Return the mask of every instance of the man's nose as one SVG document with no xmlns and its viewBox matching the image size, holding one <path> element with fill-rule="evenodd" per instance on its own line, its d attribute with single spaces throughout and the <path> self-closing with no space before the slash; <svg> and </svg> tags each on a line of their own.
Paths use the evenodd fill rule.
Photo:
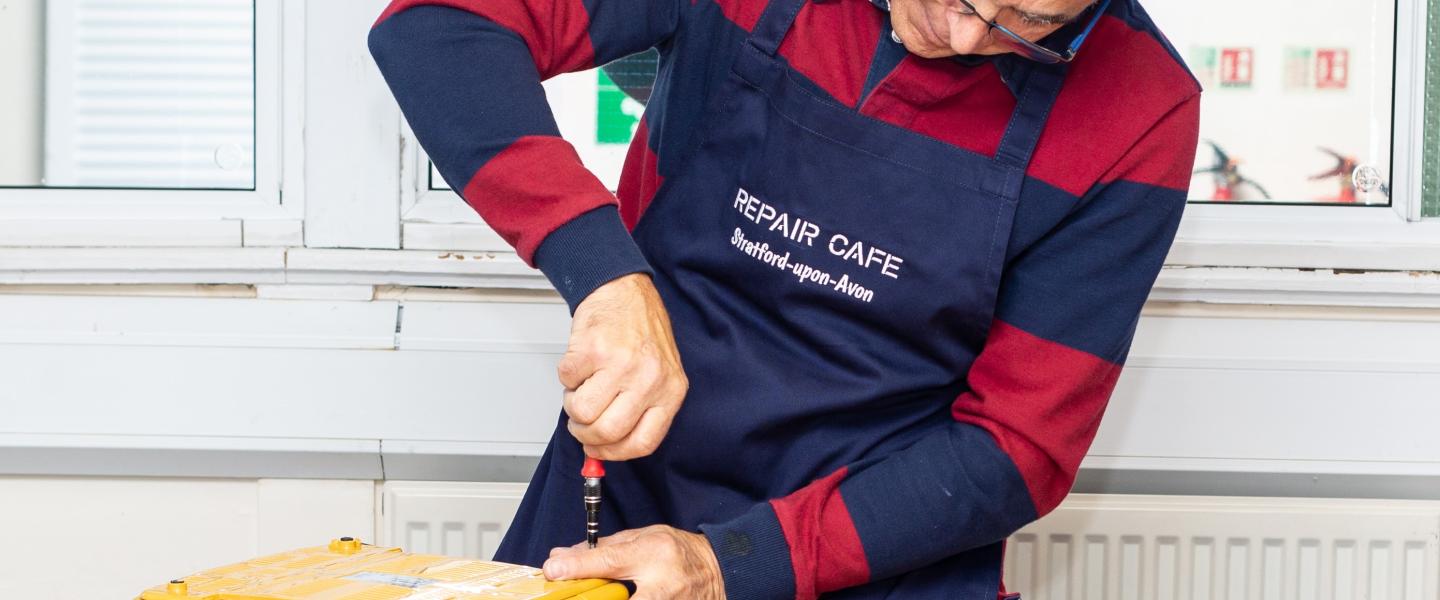
<svg viewBox="0 0 1440 600">
<path fill-rule="evenodd" d="M 947 14 L 950 35 L 949 44 L 952 50 L 960 54 L 978 54 L 990 44 L 989 25 L 975 16 L 951 12 Z"/>
</svg>

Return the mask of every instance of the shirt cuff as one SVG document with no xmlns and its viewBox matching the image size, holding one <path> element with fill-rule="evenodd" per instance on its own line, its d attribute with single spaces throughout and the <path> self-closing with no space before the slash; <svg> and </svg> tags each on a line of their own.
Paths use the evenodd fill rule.
<svg viewBox="0 0 1440 600">
<path fill-rule="evenodd" d="M 567 303 L 572 314 L 580 303 L 598 287 L 619 277 L 633 273 L 654 273 L 620 218 L 618 209 L 612 204 L 590 210 L 571 220 L 550 233 L 540 244 L 533 257 L 535 266 L 543 272 Z"/>
<path fill-rule="evenodd" d="M 736 519 L 717 525 L 706 524 L 699 526 L 710 542 L 721 569 L 727 598 L 742 599 L 792 599 L 796 597 L 795 578 L 788 546 L 773 507 L 767 502 L 758 505 Z"/>
</svg>

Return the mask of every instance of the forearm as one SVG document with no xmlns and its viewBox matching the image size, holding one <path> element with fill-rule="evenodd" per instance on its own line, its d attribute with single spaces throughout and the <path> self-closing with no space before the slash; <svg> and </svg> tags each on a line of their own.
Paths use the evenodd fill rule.
<svg viewBox="0 0 1440 600">
<path fill-rule="evenodd" d="M 844 468 L 782 499 L 756 506 L 744 515 L 727 523 L 701 526 L 711 542 L 725 576 L 728 596 L 734 598 L 813 598 L 820 594 L 899 575 L 968 550 L 997 542 L 1036 517 L 1034 506 L 1017 468 L 984 430 L 962 423 L 953 423 L 928 435 L 906 450 Z"/>
</svg>

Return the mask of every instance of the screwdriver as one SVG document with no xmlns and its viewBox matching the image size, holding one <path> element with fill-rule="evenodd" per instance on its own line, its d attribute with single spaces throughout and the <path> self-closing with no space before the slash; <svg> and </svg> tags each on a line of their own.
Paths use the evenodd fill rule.
<svg viewBox="0 0 1440 600">
<path fill-rule="evenodd" d="M 588 547 L 592 549 L 597 546 L 599 527 L 599 515 L 601 500 L 601 480 L 605 474 L 604 465 L 600 460 L 586 456 L 580 475 L 584 478 L 584 487 L 583 498 L 586 511 L 586 538 Z"/>
</svg>

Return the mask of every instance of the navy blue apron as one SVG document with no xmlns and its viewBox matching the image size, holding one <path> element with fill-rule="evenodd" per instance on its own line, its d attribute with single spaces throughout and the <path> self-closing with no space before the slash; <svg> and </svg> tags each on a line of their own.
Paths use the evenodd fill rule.
<svg viewBox="0 0 1440 600">
<path fill-rule="evenodd" d="M 870 118 L 824 97 L 788 67 L 776 52 L 805 0 L 771 0 L 708 107 L 701 145 L 676 175 L 668 178 L 632 234 L 654 269 L 654 281 L 667 307 L 690 384 L 689 394 L 661 448 L 649 458 L 608 465 L 602 525 L 606 533 L 660 523 L 689 530 L 735 518 L 753 505 L 789 494 L 839 468 L 898 451 L 951 422 L 950 404 L 965 388 L 965 376 L 987 337 L 1024 173 L 1063 80 L 1063 67 L 1026 67 L 1016 109 L 994 159 Z M 583 537 L 584 515 L 580 500 L 582 451 L 565 429 L 563 415 L 497 559 L 539 565 L 552 547 L 577 543 Z M 831 598 L 996 599 L 1002 547 L 998 542 L 911 573 L 827 596 Z"/>
</svg>

